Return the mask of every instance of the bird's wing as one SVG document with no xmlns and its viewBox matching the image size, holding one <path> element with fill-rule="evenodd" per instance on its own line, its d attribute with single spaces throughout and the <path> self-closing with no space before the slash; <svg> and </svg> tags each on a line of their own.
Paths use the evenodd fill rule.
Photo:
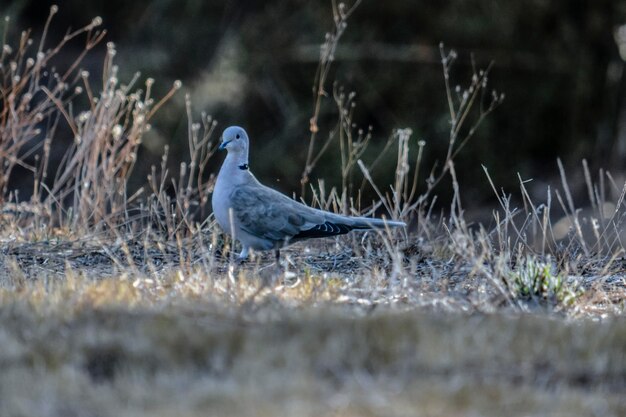
<svg viewBox="0 0 626 417">
<path fill-rule="evenodd" d="M 257 237 L 274 241 L 282 241 L 290 239 L 304 231 L 315 228 L 326 223 L 324 212 L 306 206 L 276 191 L 257 183 L 238 186 L 234 188 L 230 195 L 234 218 L 238 221 L 239 226 L 245 231 Z"/>
</svg>

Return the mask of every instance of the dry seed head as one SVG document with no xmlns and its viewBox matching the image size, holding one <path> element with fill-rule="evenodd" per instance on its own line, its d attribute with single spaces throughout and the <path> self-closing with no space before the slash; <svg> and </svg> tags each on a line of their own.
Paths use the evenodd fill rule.
<svg viewBox="0 0 626 417">
<path fill-rule="evenodd" d="M 122 136 L 123 130 L 122 126 L 120 124 L 116 124 L 113 128 L 112 131 L 112 135 L 115 140 L 117 140 Z"/>
<path fill-rule="evenodd" d="M 36 113 L 35 117 L 35 121 L 37 122 L 41 122 L 44 118 L 43 114 L 41 113 Z"/>
<path fill-rule="evenodd" d="M 31 57 L 29 57 L 26 61 L 26 67 L 29 68 L 33 66 L 35 62 L 33 58 Z"/>
<path fill-rule="evenodd" d="M 10 67 L 11 71 L 15 72 L 17 69 L 17 63 L 15 61 L 11 61 L 10 63 Z"/>
<path fill-rule="evenodd" d="M 41 62 L 45 57 L 45 54 L 42 52 L 38 52 L 36 55 L 37 62 Z"/>
<path fill-rule="evenodd" d="M 147 132 L 151 130 L 151 124 L 147 123 L 144 127 L 144 132 Z"/>
<path fill-rule="evenodd" d="M 89 72 L 85 70 L 82 70 L 80 74 L 83 79 L 87 79 L 89 76 Z"/>
<path fill-rule="evenodd" d="M 21 79 L 19 75 L 15 75 L 13 78 L 13 82 L 15 83 L 19 83 L 20 79 Z"/>
<path fill-rule="evenodd" d="M 77 94 L 77 95 L 82 93 L 83 91 L 82 87 L 78 86 L 76 86 L 74 92 L 75 90 L 75 94 Z"/>
<path fill-rule="evenodd" d="M 74 140 L 75 144 L 79 145 L 80 144 L 82 140 L 81 141 L 81 136 L 79 135 L 75 135 Z"/>
<path fill-rule="evenodd" d="M 78 117 L 79 122 L 84 122 L 88 120 L 90 116 L 91 113 L 88 111 L 84 111 L 80 113 Z"/>
<path fill-rule="evenodd" d="M 102 18 L 99 16 L 97 16 L 92 20 L 91 25 L 92 27 L 96 27 L 101 25 L 102 23 Z"/>
<path fill-rule="evenodd" d="M 413 132 L 411 128 L 405 128 L 400 130 L 400 134 L 405 138 L 407 139 L 411 136 Z"/>
<path fill-rule="evenodd" d="M 182 83 L 181 80 L 175 80 L 173 84 L 173 88 L 177 90 L 181 88 L 182 87 Z"/>
<path fill-rule="evenodd" d="M 153 85 L 155 81 L 153 78 L 148 78 L 146 81 L 146 86 L 149 87 Z"/>
<path fill-rule="evenodd" d="M 50 10 L 50 14 L 54 14 L 58 12 L 58 5 L 54 4 L 52 6 L 51 4 Z"/>
<path fill-rule="evenodd" d="M 109 42 L 108 44 L 107 42 L 107 53 L 110 57 L 114 57 L 116 54 L 115 46 L 113 42 Z"/>
<path fill-rule="evenodd" d="M 424 140 L 419 140 L 417 143 L 419 147 L 424 147 L 426 145 L 426 141 Z"/>
</svg>

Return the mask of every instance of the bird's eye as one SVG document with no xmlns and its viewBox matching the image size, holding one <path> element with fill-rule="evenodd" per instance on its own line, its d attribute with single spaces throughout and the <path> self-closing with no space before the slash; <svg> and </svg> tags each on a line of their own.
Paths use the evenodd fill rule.
<svg viewBox="0 0 626 417">
<path fill-rule="evenodd" d="M 238 133 L 236 136 L 236 139 L 240 139 L 240 135 Z"/>
</svg>

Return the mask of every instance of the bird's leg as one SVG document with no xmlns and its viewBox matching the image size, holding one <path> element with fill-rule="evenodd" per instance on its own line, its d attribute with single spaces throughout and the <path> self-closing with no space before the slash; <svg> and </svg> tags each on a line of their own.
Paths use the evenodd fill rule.
<svg viewBox="0 0 626 417">
<path fill-rule="evenodd" d="M 249 248 L 246 246 L 244 246 L 241 252 L 238 256 L 237 259 L 237 263 L 241 265 L 241 264 L 245 263 L 249 253 Z"/>
<path fill-rule="evenodd" d="M 275 249 L 275 257 L 276 263 L 279 267 L 280 263 L 280 251 L 279 249 Z"/>
</svg>

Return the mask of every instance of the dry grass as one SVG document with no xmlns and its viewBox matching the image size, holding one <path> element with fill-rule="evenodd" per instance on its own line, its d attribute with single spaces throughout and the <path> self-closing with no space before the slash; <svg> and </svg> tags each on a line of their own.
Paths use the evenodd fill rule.
<svg viewBox="0 0 626 417">
<path fill-rule="evenodd" d="M 0 416 L 238 415 L 396 416 L 408 415 L 617 416 L 626 414 L 626 361 L 626 283 L 621 235 L 625 194 L 611 175 L 601 171 L 595 181 L 584 164 L 591 210 L 577 210 L 563 167 L 561 190 L 547 190 L 545 203 L 534 202 L 520 177 L 520 209 L 513 207 L 513 196 L 500 193 L 488 176 L 502 206 L 493 212 L 493 227 L 467 224 L 453 162 L 484 119 L 504 98 L 488 89 L 489 70 L 475 70 L 466 87 L 453 88 L 449 70 L 457 54 L 440 48 L 451 123 L 448 152 L 423 180 L 423 142 L 415 140 L 407 128 L 393 132 L 381 157 L 396 158 L 396 180 L 389 186 L 376 185 L 371 177 L 380 160 L 361 161 L 372 132 L 354 125 L 354 97 L 337 86 L 329 103 L 323 95 L 333 51 L 351 12 L 335 6 L 335 30 L 324 47 L 315 92 L 310 150 L 303 174 L 303 188 L 318 159 L 335 148 L 341 155 L 341 189 L 326 190 L 323 182 L 310 189 L 310 204 L 345 213 L 384 213 L 411 223 L 407 231 L 383 231 L 295 245 L 284 251 L 287 260 L 280 267 L 262 253 L 242 267 L 230 262 L 232 243 L 206 214 L 212 179 L 206 174 L 217 144 L 216 122 L 204 114 L 197 123 L 188 99 L 189 157 L 175 178 L 167 170 L 167 149 L 161 166 L 153 168 L 144 188 L 132 193 L 126 187 L 149 121 L 180 85 L 159 101 L 152 99 L 150 78 L 142 90 L 132 90 L 137 78 L 122 86 L 113 63 L 114 46 L 109 44 L 102 86 L 96 89 L 79 67 L 82 53 L 67 73 L 43 77 L 47 62 L 64 44 L 46 48 L 45 36 L 30 63 L 28 36 L 3 52 L 0 71 L 2 86 L 0 187 L 4 188 L 0 235 Z M 57 124 L 66 122 L 76 137 L 58 169 L 48 166 Z M 28 202 L 7 188 L 16 164 L 31 170 L 36 192 Z M 326 129 L 315 120 L 321 105 L 336 105 L 338 121 L 319 148 L 314 138 Z M 436 214 L 436 187 L 450 177 L 455 196 L 445 216 Z M 98 18 L 70 36 L 86 36 L 85 54 L 102 39 Z M 379 198 L 371 206 L 361 202 L 360 193 L 369 187 Z M 567 218 L 552 224 L 560 209 Z M 173 183 L 173 196 L 164 190 Z M 46 124 L 45 137 L 37 129 Z"/>
</svg>

